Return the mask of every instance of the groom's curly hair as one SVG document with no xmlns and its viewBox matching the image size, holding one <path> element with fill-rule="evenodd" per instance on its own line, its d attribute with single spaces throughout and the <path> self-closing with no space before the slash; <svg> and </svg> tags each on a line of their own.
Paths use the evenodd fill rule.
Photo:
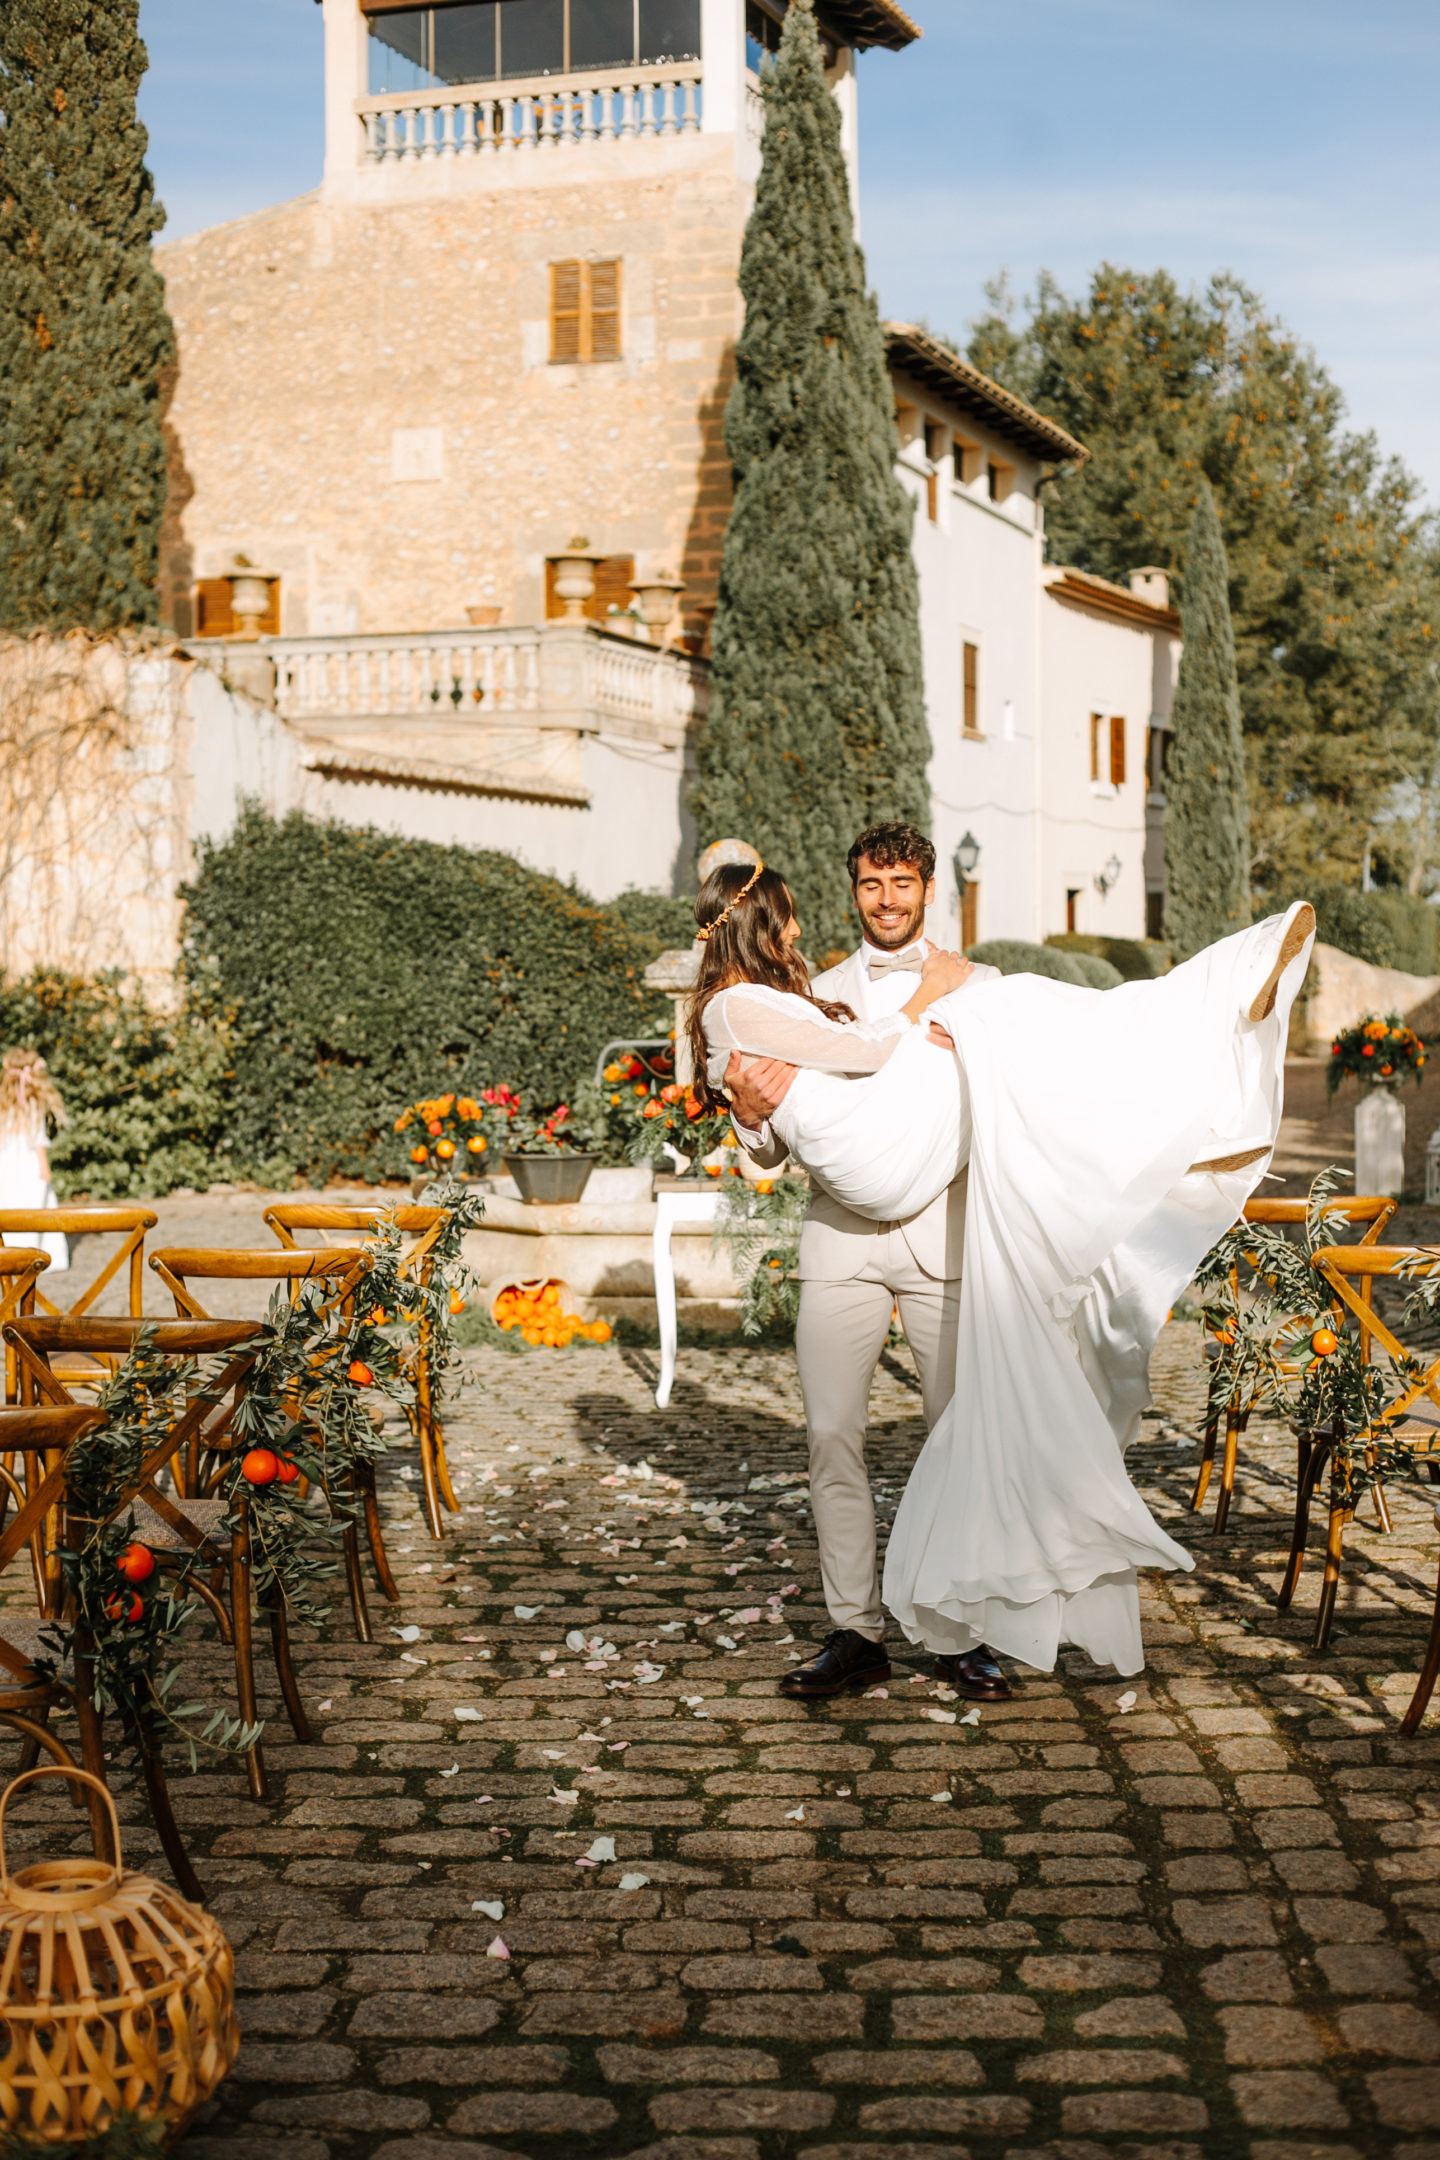
<svg viewBox="0 0 1440 2160">
<path fill-rule="evenodd" d="M 790 890 L 778 872 L 765 867 L 751 885 L 755 866 L 748 862 L 719 865 L 704 882 L 694 903 L 697 923 L 711 934 L 701 942 L 699 971 L 687 1021 L 696 1094 L 708 1110 L 727 1110 L 728 1098 L 709 1084 L 706 1069 L 708 1050 L 702 1018 L 707 1004 L 723 989 L 740 982 L 753 982 L 805 998 L 830 1018 L 851 1021 L 856 1017 L 848 1006 L 816 1000 L 811 989 L 808 967 L 797 946 L 787 943 L 785 935 L 794 913 Z"/>
<path fill-rule="evenodd" d="M 847 867 L 852 889 L 857 881 L 860 858 L 867 857 L 878 869 L 890 869 L 905 866 L 914 868 L 923 884 L 928 886 L 936 871 L 936 852 L 933 844 L 919 829 L 909 823 L 889 822 L 868 827 L 854 842 L 847 855 Z"/>
</svg>

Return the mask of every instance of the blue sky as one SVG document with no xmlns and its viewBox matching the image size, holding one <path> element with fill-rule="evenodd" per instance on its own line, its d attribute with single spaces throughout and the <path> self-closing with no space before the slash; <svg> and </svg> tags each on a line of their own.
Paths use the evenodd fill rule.
<svg viewBox="0 0 1440 2160">
<path fill-rule="evenodd" d="M 883 309 L 958 335 L 982 307 L 985 278 L 1004 268 L 1021 294 L 1044 266 L 1075 290 L 1102 259 L 1143 269 L 1162 264 L 1188 284 L 1226 267 L 1253 285 L 1319 355 L 1346 395 L 1351 419 L 1408 462 L 1440 506 L 1440 241 L 1440 133 L 1433 118 L 1440 88 L 1440 11 L 1431 0 L 1123 0 L 909 0 L 926 37 L 903 54 L 871 53 L 861 61 L 862 234 Z M 322 152 L 321 9 L 311 0 L 246 0 L 240 15 L 219 0 L 141 0 L 152 65 L 141 100 L 172 236 L 302 193 L 319 181 Z"/>
</svg>

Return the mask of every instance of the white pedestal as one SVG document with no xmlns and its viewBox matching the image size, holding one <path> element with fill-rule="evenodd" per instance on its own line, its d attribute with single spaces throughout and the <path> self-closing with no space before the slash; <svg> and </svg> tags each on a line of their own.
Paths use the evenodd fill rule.
<svg viewBox="0 0 1440 2160">
<path fill-rule="evenodd" d="M 678 1327 L 671 1239 L 676 1222 L 700 1222 L 712 1225 L 718 1215 L 721 1195 L 713 1188 L 688 1194 L 662 1191 L 657 1195 L 653 1247 L 654 1290 L 661 1347 L 661 1372 L 655 1396 L 657 1407 L 667 1408 L 674 1380 L 678 1342 Z"/>
<path fill-rule="evenodd" d="M 1393 1088 L 1373 1085 L 1365 1090 L 1355 1112 L 1355 1190 L 1356 1195 L 1401 1197 L 1404 1182 L 1405 1113 Z"/>
</svg>

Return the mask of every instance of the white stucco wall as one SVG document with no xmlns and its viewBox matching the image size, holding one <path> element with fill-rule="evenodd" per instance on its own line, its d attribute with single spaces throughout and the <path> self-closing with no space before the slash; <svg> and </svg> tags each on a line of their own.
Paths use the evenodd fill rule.
<svg viewBox="0 0 1440 2160">
<path fill-rule="evenodd" d="M 1058 601 L 1047 589 L 1040 606 L 1042 754 L 1040 877 L 1041 937 L 1066 929 L 1066 890 L 1078 890 L 1076 929 L 1094 935 L 1143 938 L 1145 930 L 1145 737 L 1152 714 L 1158 646 L 1172 642 L 1153 631 Z M 1090 715 L 1104 715 L 1104 770 L 1108 772 L 1108 728 L 1111 715 L 1125 718 L 1127 779 L 1121 788 L 1091 778 Z M 1121 864 L 1120 877 L 1106 894 L 1095 883 L 1112 855 Z"/>
</svg>

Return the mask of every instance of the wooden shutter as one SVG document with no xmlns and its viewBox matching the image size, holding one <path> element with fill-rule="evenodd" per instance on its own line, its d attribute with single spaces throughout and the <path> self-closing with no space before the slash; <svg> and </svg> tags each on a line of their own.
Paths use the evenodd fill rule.
<svg viewBox="0 0 1440 2160">
<path fill-rule="evenodd" d="M 234 635 L 236 626 L 231 609 L 231 587 L 228 579 L 222 577 L 197 581 L 195 604 L 195 637 L 222 638 Z M 260 623 L 260 633 L 265 636 L 279 636 L 281 631 L 280 592 L 281 581 L 277 578 L 268 579 L 268 605 Z"/>
<path fill-rule="evenodd" d="M 978 942 L 978 884 L 973 880 L 967 880 L 961 892 L 961 952 L 967 951 Z"/>
<path fill-rule="evenodd" d="M 978 735 L 978 648 L 974 643 L 964 642 L 963 649 L 963 730 L 966 735 Z"/>
<path fill-rule="evenodd" d="M 551 264 L 551 363 L 556 364 L 617 361 L 621 356 L 620 260 L 587 263 L 576 260 Z"/>
<path fill-rule="evenodd" d="M 932 472 L 926 475 L 927 508 L 929 522 L 938 522 L 938 489 L 936 475 Z"/>
<path fill-rule="evenodd" d="M 1093 712 L 1090 716 L 1090 776 L 1092 783 L 1103 780 L 1102 751 L 1103 715 Z"/>
<path fill-rule="evenodd" d="M 590 313 L 589 359 L 596 362 L 617 361 L 621 356 L 620 305 L 620 261 L 614 260 L 588 264 Z"/>
<path fill-rule="evenodd" d="M 575 363 L 582 358 L 582 266 L 577 260 L 551 264 L 551 363 Z"/>
<path fill-rule="evenodd" d="M 609 620 L 609 609 L 612 604 L 623 610 L 632 604 L 634 597 L 627 588 L 634 577 L 634 559 L 632 555 L 617 555 L 603 559 L 594 566 L 595 589 L 584 609 L 585 618 L 603 624 Z M 555 562 L 547 559 L 546 573 L 545 611 L 547 620 L 559 619 L 564 613 L 564 606 L 554 592 Z"/>
<path fill-rule="evenodd" d="M 1110 779 L 1113 786 L 1124 786 L 1126 779 L 1126 732 L 1124 716 L 1112 716 L 1110 723 Z"/>
<path fill-rule="evenodd" d="M 196 637 L 221 637 L 229 635 L 234 628 L 230 604 L 230 588 L 228 580 L 221 578 L 199 580 L 196 590 Z"/>
</svg>

